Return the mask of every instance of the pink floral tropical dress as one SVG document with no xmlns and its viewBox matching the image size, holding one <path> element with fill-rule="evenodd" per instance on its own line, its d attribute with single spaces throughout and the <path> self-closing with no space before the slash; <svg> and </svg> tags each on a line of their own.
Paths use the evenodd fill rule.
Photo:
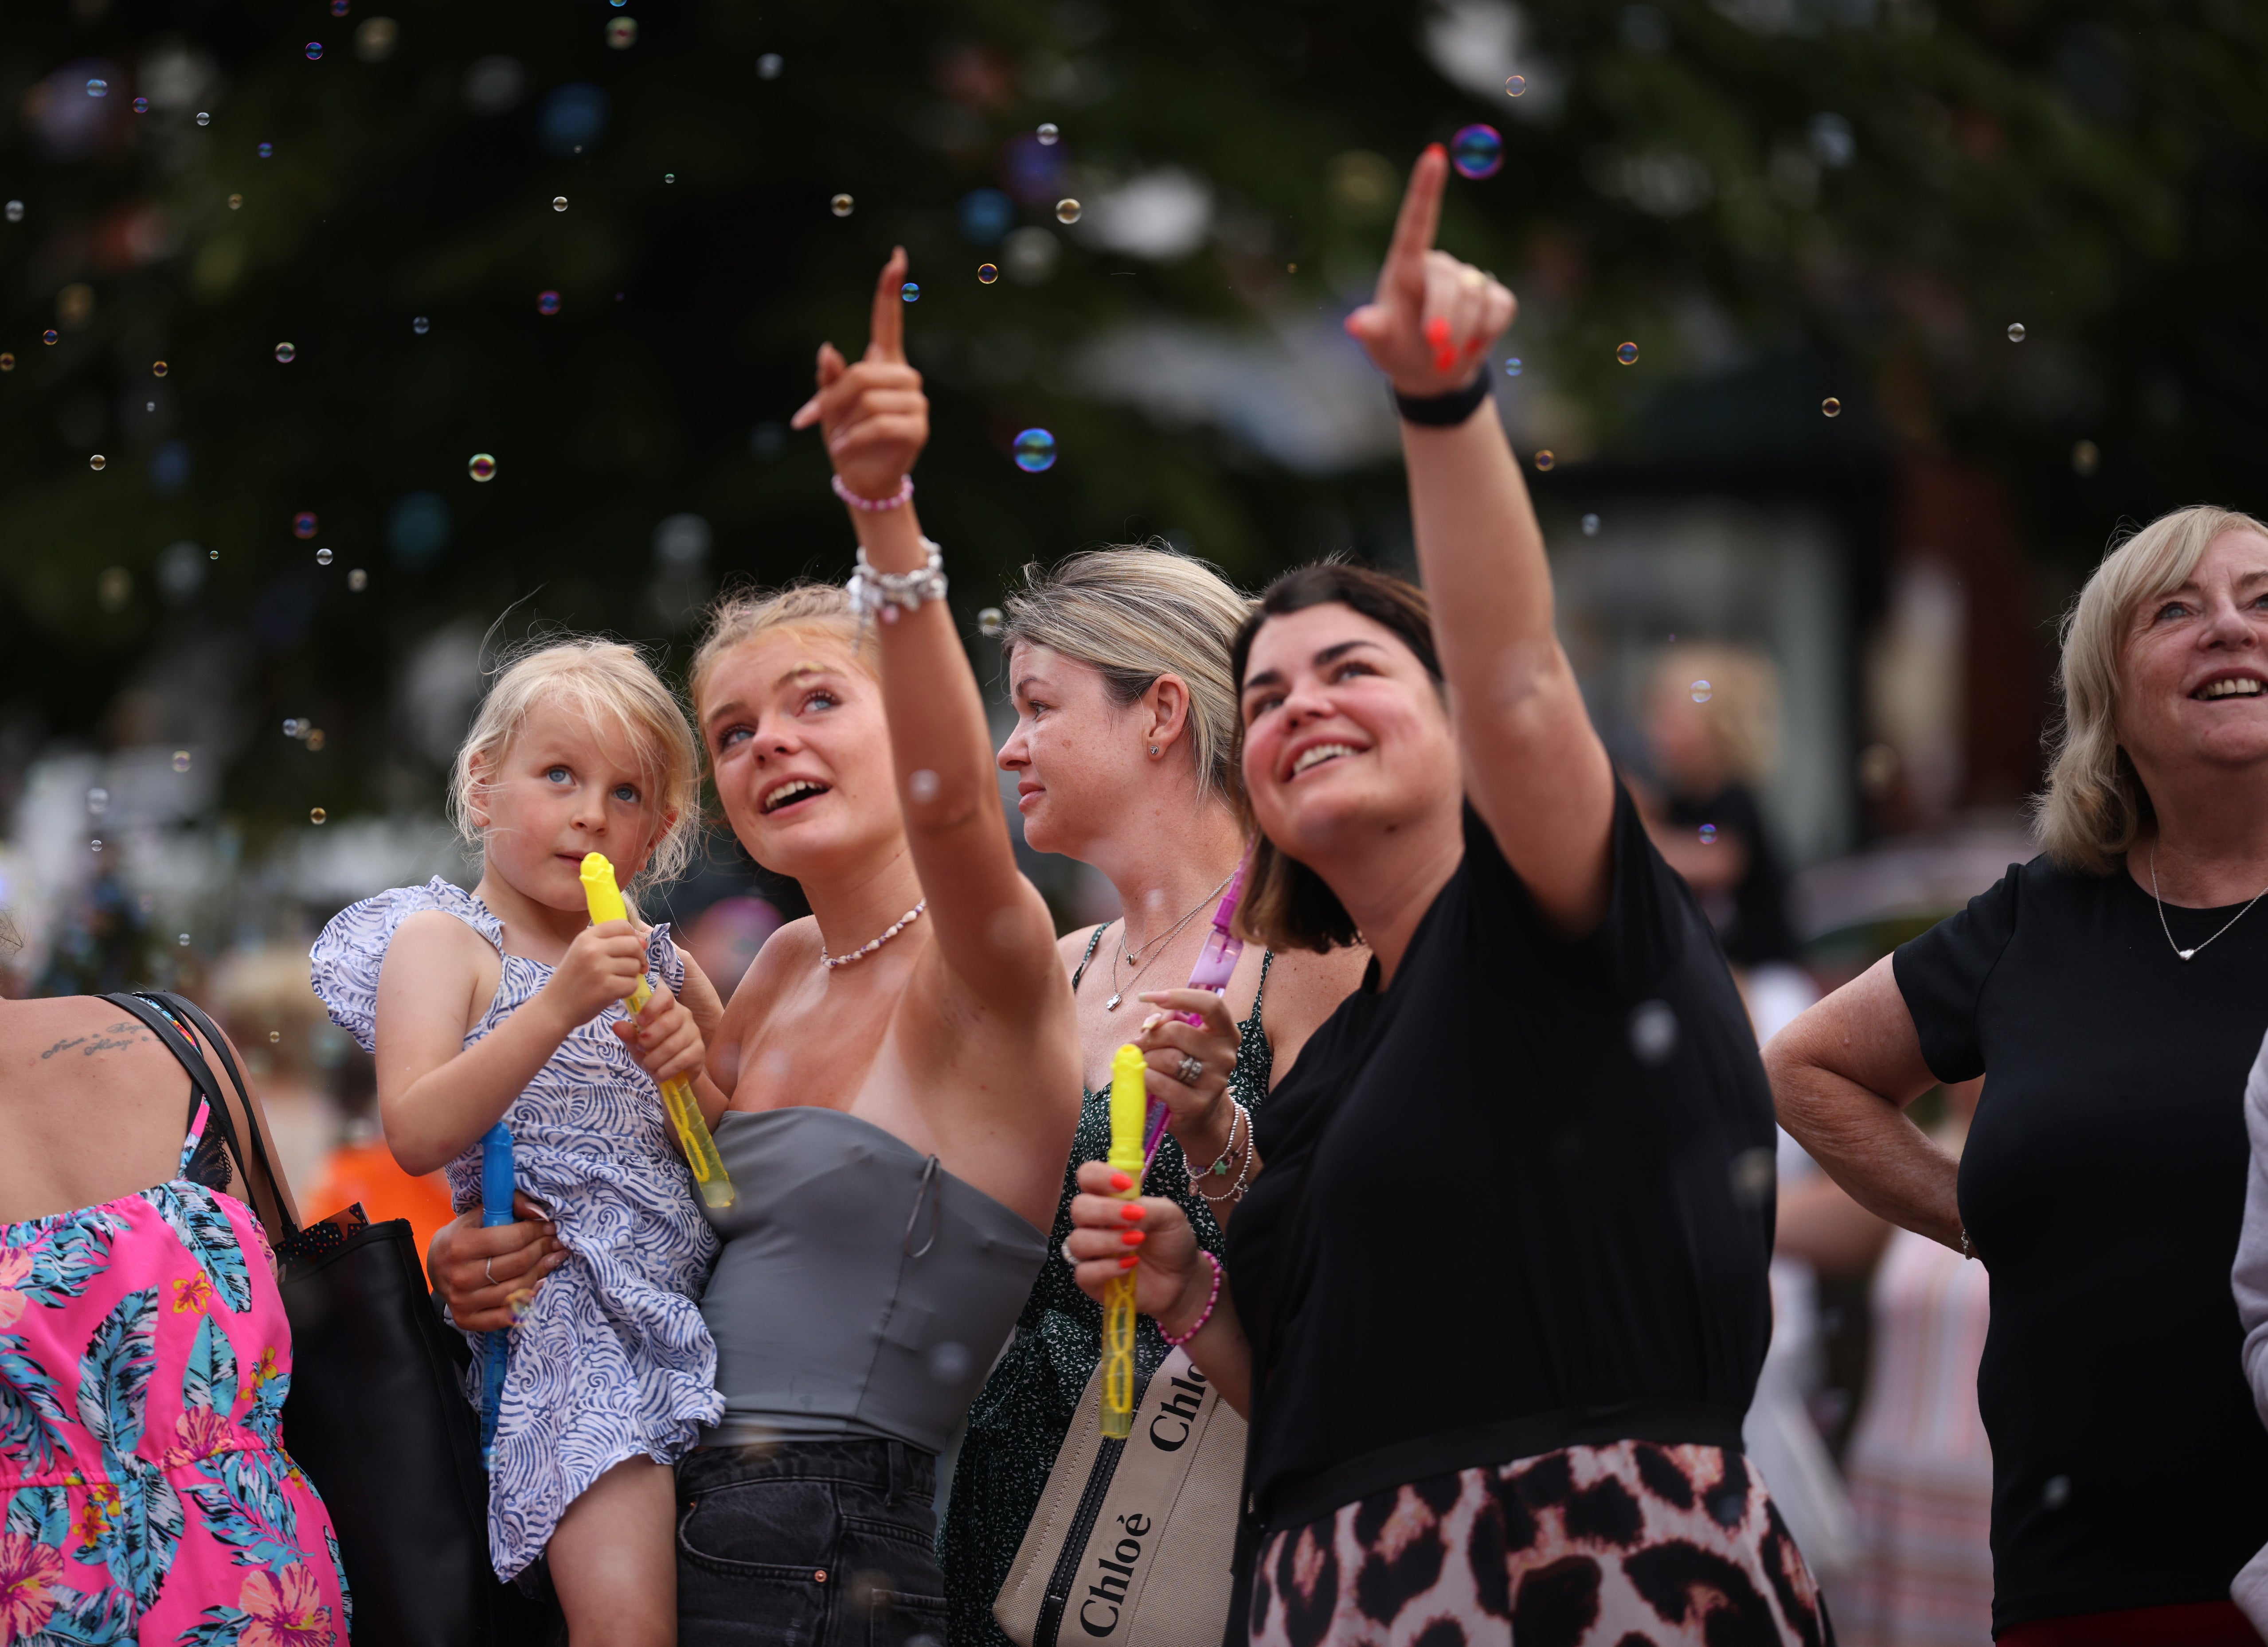
<svg viewBox="0 0 2268 1647">
<path fill-rule="evenodd" d="M 284 1450 L 277 1430 L 291 1375 L 290 1331 L 264 1235 L 251 1210 L 214 1187 L 227 1182 L 226 1159 L 204 1140 L 207 1108 L 199 1104 L 173 1181 L 99 1205 L 0 1227 L 0 1647 L 85 1647 L 112 1643 L 167 1647 L 346 1647 L 350 1613 L 330 1520 L 316 1492 Z"/>
</svg>

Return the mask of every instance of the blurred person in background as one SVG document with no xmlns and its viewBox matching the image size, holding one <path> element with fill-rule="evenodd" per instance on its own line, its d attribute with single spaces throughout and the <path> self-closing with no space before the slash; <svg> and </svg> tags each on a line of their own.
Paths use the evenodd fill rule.
<svg viewBox="0 0 2268 1647">
<path fill-rule="evenodd" d="M 455 1216 L 445 1172 L 418 1176 L 405 1172 L 386 1143 L 378 1110 L 375 1061 L 349 1040 L 345 1054 L 330 1062 L 328 1092 L 340 1118 L 339 1142 L 328 1158 L 308 1203 L 324 1215 L 358 1202 L 372 1222 L 408 1218 L 420 1253 L 424 1251 L 438 1231 Z"/>
<path fill-rule="evenodd" d="M 320 1647 L 347 1643 L 345 1588 L 329 1518 L 316 1491 L 285 1453 L 279 1428 L 292 1364 L 291 1335 L 269 1244 L 297 1211 L 287 1183 L 253 1189 L 177 1055 L 129 1011 L 96 997 L 74 996 L 0 1003 L 0 1495 L 9 1509 L 0 1536 L 0 1641 L 33 1643 L 211 1640 L 221 1619 L 233 1641 Z M 258 1098 L 241 1107 L 223 1077 L 229 1131 L 240 1140 L 265 1124 Z M 216 1050 L 188 1026 L 175 1026 L 216 1069 Z M 0 949 L 13 949 L 15 934 L 0 921 Z"/>
<path fill-rule="evenodd" d="M 1797 964 L 1799 946 L 1786 913 L 1787 872 L 1766 827 L 1756 792 L 1777 764 L 1780 717 L 1779 683 L 1774 665 L 1752 649 L 1729 644 L 1683 644 L 1666 650 L 1654 666 L 1645 702 L 1644 730 L 1661 791 L 1647 806 L 1647 829 L 1665 858 L 1694 890 L 1718 935 L 1764 1041 L 1818 997 L 1808 975 Z"/>
<path fill-rule="evenodd" d="M 1926 1237 L 1889 1224 L 1861 1207 L 1827 1175 L 1815 1173 L 1779 1200 L 1777 1252 L 1803 1259 L 1822 1274 L 1870 1274 L 1871 1338 L 1864 1397 L 1843 1460 L 1856 1522 L 1852 1570 L 1830 1589 L 1840 1639 L 1849 1647 L 1984 1647 L 1992 1638 L 1992 1567 L 1989 1544 L 1992 1458 L 1977 1407 L 1977 1378 L 1991 1316 L 1986 1270 Z M 1946 1114 L 1931 1139 L 1957 1160 L 1984 1087 L 1980 1077 L 1943 1088 Z"/>
<path fill-rule="evenodd" d="M 1977 1386 L 1993 1467 L 1994 1630 L 2007 1647 L 2138 1641 L 2250 1646 L 2260 1639 L 2229 1599 L 2231 1580 L 2268 1536 L 2268 1439 L 2242 1375 L 2242 1331 L 2229 1285 L 2247 1191 L 2244 1082 L 2268 1026 L 2268 918 L 2251 912 L 2268 886 L 2268 527 L 2235 511 L 2198 505 L 2163 515 L 2108 553 L 2066 618 L 2048 784 L 2036 808 L 2045 851 L 1809 1011 L 1767 1050 L 1781 1121 L 1862 1206 L 1990 1268 L 1991 1319 Z M 1958 1162 L 1903 1113 L 1928 1087 L 1990 1080 Z"/>
<path fill-rule="evenodd" d="M 278 1147 L 275 1165 L 302 1192 L 319 1179 L 339 1137 L 342 1116 L 328 1089 L 323 1061 L 352 1043 L 333 1025 L 312 987 L 309 961 L 303 947 L 265 944 L 227 952 L 214 971 L 210 989 L 216 1017 L 226 1033 L 246 1049 L 245 1071 L 248 1081 L 260 1094 Z M 319 1216 L 338 1210 L 323 1202 Z"/>
</svg>

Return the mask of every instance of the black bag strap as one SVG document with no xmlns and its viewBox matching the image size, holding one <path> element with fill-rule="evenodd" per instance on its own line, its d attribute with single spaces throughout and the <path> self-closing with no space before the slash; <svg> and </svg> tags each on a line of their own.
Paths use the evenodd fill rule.
<svg viewBox="0 0 2268 1647">
<path fill-rule="evenodd" d="M 290 1239 L 299 1234 L 257 1123 L 246 1084 L 220 1031 L 201 1010 L 180 996 L 166 991 L 106 994 L 102 998 L 140 1019 L 183 1067 L 191 1079 L 195 1097 L 207 1106 L 210 1124 L 217 1128 L 254 1200 L 254 1212 L 259 1217 L 257 1200 L 261 1180 L 283 1226 L 282 1232 L 269 1231 L 271 1244 Z M 237 1134 L 232 1114 L 210 1064 L 195 1041 L 180 1029 L 180 1017 L 194 1024 L 219 1055 L 243 1112 L 251 1135 L 251 1151 L 248 1154 Z"/>
</svg>

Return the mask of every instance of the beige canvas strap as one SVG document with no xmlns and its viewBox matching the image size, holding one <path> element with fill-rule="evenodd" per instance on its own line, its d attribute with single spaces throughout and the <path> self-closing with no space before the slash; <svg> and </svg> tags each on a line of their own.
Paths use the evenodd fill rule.
<svg viewBox="0 0 2268 1647">
<path fill-rule="evenodd" d="M 1100 1369 L 1091 1379 L 993 1611 L 998 1622 L 1017 1647 L 1215 1647 L 1222 1636 L 1230 1600 L 1232 1561 L 1247 1425 L 1177 1349 L 1149 1380 L 1138 1404 L 1132 1434 L 1125 1442 L 1105 1441 L 1097 1424 Z"/>
</svg>

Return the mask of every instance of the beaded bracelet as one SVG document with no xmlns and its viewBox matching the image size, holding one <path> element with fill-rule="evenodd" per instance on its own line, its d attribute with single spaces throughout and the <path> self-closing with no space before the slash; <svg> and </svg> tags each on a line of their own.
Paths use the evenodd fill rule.
<svg viewBox="0 0 2268 1647">
<path fill-rule="evenodd" d="M 1177 1336 L 1165 1333 L 1160 1326 L 1160 1335 L 1170 1347 L 1180 1348 L 1192 1340 L 1210 1320 L 1217 1305 L 1220 1291 L 1222 1271 L 1219 1260 L 1210 1252 L 1202 1252 L 1203 1255 L 1212 1267 L 1212 1277 L 1211 1291 L 1205 1307 L 1185 1334 Z"/>
<path fill-rule="evenodd" d="M 831 489 L 839 498 L 850 507 L 866 512 L 882 512 L 900 508 L 910 501 L 915 489 L 910 474 L 902 475 L 898 488 L 892 496 L 880 500 L 866 497 L 851 490 L 838 474 L 829 477 Z"/>
<path fill-rule="evenodd" d="M 949 586 L 942 570 L 941 548 L 925 537 L 921 540 L 928 555 L 924 568 L 902 573 L 882 573 L 872 568 L 863 546 L 857 552 L 855 568 L 846 589 L 862 635 L 869 620 L 878 612 L 885 623 L 895 623 L 899 611 L 917 612 L 924 601 L 944 601 Z"/>
</svg>

